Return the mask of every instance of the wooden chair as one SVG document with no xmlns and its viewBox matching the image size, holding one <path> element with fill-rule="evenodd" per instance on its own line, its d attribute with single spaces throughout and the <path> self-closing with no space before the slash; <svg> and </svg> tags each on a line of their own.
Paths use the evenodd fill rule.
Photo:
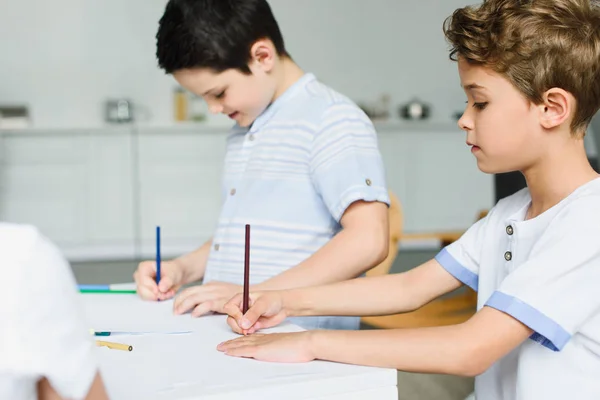
<svg viewBox="0 0 600 400">
<path fill-rule="evenodd" d="M 384 316 L 365 317 L 361 318 L 361 322 L 367 325 L 378 328 L 406 328 L 438 326 L 458 324 L 466 321 L 476 312 L 477 298 L 476 292 L 467 287 L 459 289 L 456 294 L 450 294 L 443 298 L 437 299 L 415 311 L 407 313 Z M 460 234 L 453 232 L 451 233 L 441 233 L 438 238 L 442 246 L 444 246 L 459 238 Z M 478 219 L 485 217 L 488 211 L 481 211 L 478 216 Z"/>
<path fill-rule="evenodd" d="M 388 274 L 398 253 L 398 245 L 402 234 L 403 222 L 403 217 L 401 204 L 398 198 L 393 193 L 389 192 L 389 195 L 391 202 L 389 209 L 389 254 L 383 262 L 366 272 L 366 276 L 376 276 Z"/>
</svg>

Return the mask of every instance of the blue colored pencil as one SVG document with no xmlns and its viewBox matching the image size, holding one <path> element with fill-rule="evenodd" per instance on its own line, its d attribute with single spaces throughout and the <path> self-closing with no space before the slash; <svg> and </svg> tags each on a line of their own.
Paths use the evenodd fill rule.
<svg viewBox="0 0 600 400">
<path fill-rule="evenodd" d="M 156 229 L 156 284 L 158 285 L 160 281 L 161 277 L 161 265 L 160 244 L 160 226 L 157 226 Z"/>
</svg>

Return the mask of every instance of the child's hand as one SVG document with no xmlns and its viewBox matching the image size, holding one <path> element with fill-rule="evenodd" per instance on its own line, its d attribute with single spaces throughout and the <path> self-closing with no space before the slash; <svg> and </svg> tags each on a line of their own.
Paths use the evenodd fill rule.
<svg viewBox="0 0 600 400">
<path fill-rule="evenodd" d="M 259 334 L 244 336 L 219 344 L 216 348 L 229 356 L 251 358 L 263 361 L 286 363 L 295 363 L 313 361 L 316 357 L 311 347 L 311 338 L 314 332 L 306 331 L 305 332 L 276 334 Z"/>
<path fill-rule="evenodd" d="M 238 294 L 234 297 L 225 305 L 224 310 L 229 316 L 227 322 L 234 332 L 246 335 L 251 334 L 261 329 L 269 328 L 278 325 L 287 317 L 287 313 L 284 309 L 282 295 L 280 291 L 270 291 L 264 292 L 250 293 L 249 308 L 245 315 L 242 314 L 243 306 L 243 294 Z"/>
<path fill-rule="evenodd" d="M 224 313 L 224 305 L 235 294 L 244 291 L 242 286 L 224 282 L 212 281 L 205 284 L 188 288 L 182 291 L 176 298 L 173 307 L 174 314 L 182 314 L 191 310 L 193 317 L 198 317 L 206 314 L 210 312 Z"/>
<path fill-rule="evenodd" d="M 174 260 L 166 261 L 161 262 L 161 278 L 158 286 L 156 283 L 156 261 L 145 261 L 140 263 L 133 276 L 137 286 L 138 295 L 145 300 L 165 300 L 173 297 L 179 288 L 184 284 L 183 279 L 184 274 L 182 265 Z"/>
</svg>

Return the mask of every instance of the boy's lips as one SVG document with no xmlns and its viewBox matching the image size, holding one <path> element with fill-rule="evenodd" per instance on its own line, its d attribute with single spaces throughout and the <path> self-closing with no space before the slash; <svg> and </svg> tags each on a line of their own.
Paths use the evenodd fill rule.
<svg viewBox="0 0 600 400">
<path fill-rule="evenodd" d="M 471 147 L 471 152 L 475 152 L 480 150 L 480 147 L 472 143 L 468 142 L 467 141 L 467 145 Z"/>
<path fill-rule="evenodd" d="M 240 113 L 236 112 L 235 112 L 228 114 L 228 117 L 232 119 L 236 119 L 234 118 Z"/>
</svg>

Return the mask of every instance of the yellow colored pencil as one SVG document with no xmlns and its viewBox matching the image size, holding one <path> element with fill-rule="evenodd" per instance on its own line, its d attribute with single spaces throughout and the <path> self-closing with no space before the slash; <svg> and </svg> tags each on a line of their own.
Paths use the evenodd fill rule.
<svg viewBox="0 0 600 400">
<path fill-rule="evenodd" d="M 132 351 L 133 347 L 130 345 L 118 343 L 104 341 L 96 340 L 96 345 L 99 346 L 105 346 L 111 349 L 121 350 L 126 351 Z"/>
</svg>

